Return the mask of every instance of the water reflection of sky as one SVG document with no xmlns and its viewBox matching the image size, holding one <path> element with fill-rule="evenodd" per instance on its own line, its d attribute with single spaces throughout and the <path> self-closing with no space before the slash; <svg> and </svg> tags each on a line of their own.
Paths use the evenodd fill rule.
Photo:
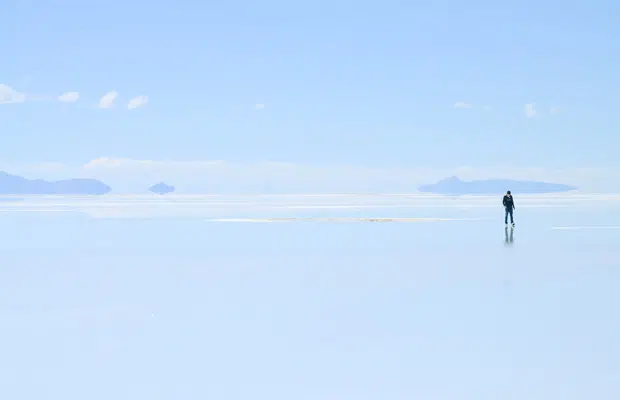
<svg viewBox="0 0 620 400">
<path fill-rule="evenodd" d="M 2 204 L 0 243 L 0 313 L 3 323 L 0 332 L 0 385 L 6 398 L 110 399 L 115 398 L 199 399 L 513 399 L 617 399 L 620 393 L 620 324 L 615 316 L 620 299 L 620 240 L 614 226 L 620 226 L 616 200 L 596 198 L 518 198 L 513 241 L 507 245 L 499 199 L 437 199 L 393 196 L 355 197 L 253 198 L 240 196 L 223 198 L 112 198 L 108 200 L 65 198 L 27 199 L 19 205 Z M 451 220 L 399 223 L 331 223 L 327 221 L 262 224 L 212 222 L 211 218 L 267 217 L 443 217 Z M 123 218 L 91 218 L 93 209 L 118 212 Z M 333 208 L 329 205 L 393 205 L 389 207 Z"/>
</svg>

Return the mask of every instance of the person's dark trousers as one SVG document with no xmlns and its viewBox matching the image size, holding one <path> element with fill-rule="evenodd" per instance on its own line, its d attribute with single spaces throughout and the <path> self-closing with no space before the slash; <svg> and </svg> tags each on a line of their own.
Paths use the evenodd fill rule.
<svg viewBox="0 0 620 400">
<path fill-rule="evenodd" d="M 514 223 L 513 214 L 513 209 L 511 208 L 506 207 L 505 210 L 505 224 L 508 224 L 508 218 L 509 214 L 510 216 L 511 223 Z"/>
</svg>

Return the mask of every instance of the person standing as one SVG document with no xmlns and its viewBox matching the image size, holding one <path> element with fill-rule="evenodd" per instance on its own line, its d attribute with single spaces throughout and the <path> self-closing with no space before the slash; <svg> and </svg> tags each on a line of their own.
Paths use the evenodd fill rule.
<svg viewBox="0 0 620 400">
<path fill-rule="evenodd" d="M 503 205 L 505 209 L 505 224 L 508 225 L 508 218 L 509 214 L 510 216 L 511 223 L 514 228 L 515 225 L 513 216 L 513 212 L 515 208 L 514 201 L 510 191 L 507 191 L 506 195 L 503 198 Z"/>
</svg>

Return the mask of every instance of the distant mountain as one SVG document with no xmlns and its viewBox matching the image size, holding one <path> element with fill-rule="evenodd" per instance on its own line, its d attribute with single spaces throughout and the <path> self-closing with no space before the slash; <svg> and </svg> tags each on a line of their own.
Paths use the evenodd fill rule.
<svg viewBox="0 0 620 400">
<path fill-rule="evenodd" d="M 52 195 L 56 194 L 61 195 L 102 195 L 110 192 L 111 188 L 105 184 L 97 180 L 91 179 L 73 179 L 56 181 L 32 180 L 0 171 L 0 194 L 9 195 Z"/>
<path fill-rule="evenodd" d="M 565 192 L 578 189 L 572 186 L 561 184 L 532 181 L 504 180 L 486 180 L 464 181 L 455 176 L 441 180 L 434 184 L 423 185 L 419 187 L 419 192 L 429 193 L 455 195 L 476 194 L 503 194 L 509 190 L 516 194 L 528 194 Z"/>
<path fill-rule="evenodd" d="M 150 187 L 148 191 L 162 195 L 174 192 L 175 188 L 162 182 L 157 184 Z"/>
</svg>

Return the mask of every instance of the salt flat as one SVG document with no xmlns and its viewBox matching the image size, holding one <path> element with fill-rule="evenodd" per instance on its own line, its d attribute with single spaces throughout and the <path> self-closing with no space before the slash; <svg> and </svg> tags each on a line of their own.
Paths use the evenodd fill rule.
<svg viewBox="0 0 620 400">
<path fill-rule="evenodd" d="M 0 314 L 3 320 L 0 335 L 0 386 L 7 399 L 113 399 L 124 398 L 191 399 L 550 399 L 617 399 L 620 395 L 620 325 L 615 317 L 620 287 L 620 196 L 580 195 L 516 196 L 516 230 L 504 229 L 501 198 L 414 195 L 164 196 L 107 196 L 103 198 L 28 197 L 0 202 Z"/>
</svg>

